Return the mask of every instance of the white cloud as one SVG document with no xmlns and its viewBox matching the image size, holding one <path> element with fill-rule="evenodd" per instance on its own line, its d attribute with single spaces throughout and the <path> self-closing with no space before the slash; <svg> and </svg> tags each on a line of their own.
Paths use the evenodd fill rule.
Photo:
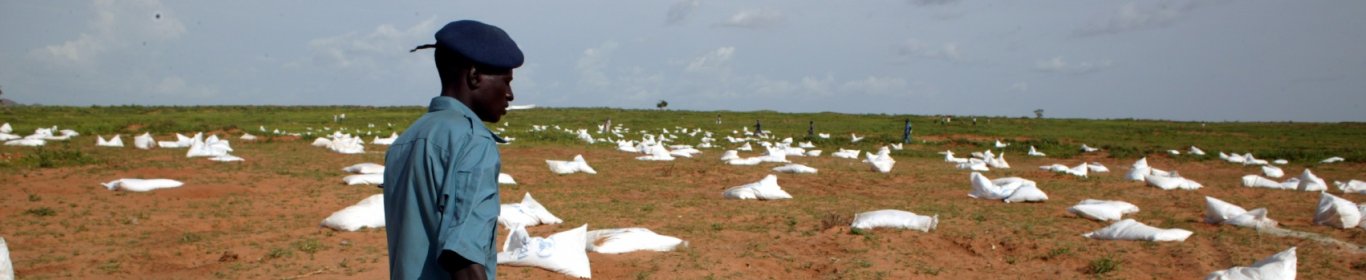
<svg viewBox="0 0 1366 280">
<path fill-rule="evenodd" d="M 1017 92 L 1027 92 L 1029 89 L 1029 84 L 1024 82 L 1016 82 L 1010 86 L 1010 91 Z"/>
<path fill-rule="evenodd" d="M 724 72 L 729 70 L 729 62 L 735 53 L 735 49 L 732 45 L 725 47 L 721 47 L 697 57 L 687 64 L 684 71 L 690 73 L 717 72 Z"/>
<path fill-rule="evenodd" d="M 774 26 L 782 22 L 785 18 L 782 12 L 774 10 L 755 9 L 757 10 L 747 10 L 738 12 L 734 14 L 726 21 L 721 24 L 723 26 L 745 28 L 760 28 Z"/>
<path fill-rule="evenodd" d="M 666 17 L 666 24 L 673 24 L 681 22 L 687 19 L 700 5 L 700 0 L 681 0 L 672 5 L 667 12 Z"/>
<path fill-rule="evenodd" d="M 1137 30 L 1166 27 L 1178 21 L 1187 16 L 1188 12 L 1212 3 L 1222 2 L 1222 0 L 1171 0 L 1167 1 L 1137 2 L 1128 3 L 1120 7 L 1104 20 L 1080 28 L 1073 33 L 1078 36 L 1093 36 L 1111 34 Z"/>
<path fill-rule="evenodd" d="M 400 61 L 406 59 L 412 62 L 426 61 L 425 57 L 408 54 L 408 50 L 417 45 L 431 42 L 430 35 L 437 27 L 434 19 L 429 18 L 404 29 L 400 29 L 392 24 L 382 24 L 377 26 L 372 30 L 366 33 L 349 32 L 344 34 L 310 40 L 309 47 L 313 54 L 313 63 L 319 66 L 361 70 L 377 69 L 380 61 Z"/>
<path fill-rule="evenodd" d="M 95 14 L 88 23 L 90 30 L 81 33 L 74 39 L 32 50 L 30 55 L 44 61 L 60 66 L 87 68 L 95 67 L 104 53 L 125 49 L 136 44 L 151 42 L 163 42 L 176 39 L 186 32 L 185 26 L 174 17 L 175 13 L 167 8 L 158 0 L 115 1 L 109 0 L 97 0 L 92 2 L 91 8 Z"/>
<path fill-rule="evenodd" d="M 1111 67 L 1114 62 L 1107 60 L 1097 61 L 1067 62 L 1061 56 L 1046 60 L 1041 60 L 1036 62 L 1035 69 L 1039 71 L 1046 72 L 1077 74 L 1082 74 L 1091 73 Z"/>
<path fill-rule="evenodd" d="M 604 72 L 611 60 L 612 55 L 620 45 L 614 41 L 606 41 L 598 47 L 585 49 L 579 59 L 576 68 L 580 75 L 579 84 L 598 88 L 611 86 L 612 82 L 605 72 Z"/>
<path fill-rule="evenodd" d="M 950 60 L 958 60 L 962 58 L 957 43 L 951 42 L 938 45 L 934 45 L 923 43 L 915 39 L 907 39 L 907 40 L 895 46 L 897 55 L 930 58 L 938 58 Z"/>
<path fill-rule="evenodd" d="M 841 91 L 855 93 L 861 93 L 875 95 L 886 95 L 899 93 L 903 93 L 907 87 L 907 80 L 897 77 L 878 77 L 870 76 L 864 79 L 847 81 L 840 88 Z"/>
</svg>

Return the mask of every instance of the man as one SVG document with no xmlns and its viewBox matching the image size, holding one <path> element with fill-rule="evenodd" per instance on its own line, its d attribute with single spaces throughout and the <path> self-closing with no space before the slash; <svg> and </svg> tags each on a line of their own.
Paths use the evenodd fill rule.
<svg viewBox="0 0 1366 280">
<path fill-rule="evenodd" d="M 909 118 L 908 117 L 905 121 L 903 133 L 903 144 L 908 143 L 910 143 L 912 131 L 912 126 L 909 120 Z"/>
<path fill-rule="evenodd" d="M 483 122 L 497 123 L 505 113 L 507 105 L 514 97 L 510 85 L 514 69 L 522 65 L 524 58 L 517 46 L 502 29 L 476 21 L 464 20 L 449 23 L 435 34 L 436 44 L 419 46 L 412 51 L 435 47 L 435 60 L 442 87 L 440 95 L 431 100 L 428 112 L 411 125 L 389 148 L 385 158 L 384 197 L 391 279 L 491 279 L 495 277 L 496 255 L 493 245 L 500 202 L 497 181 L 501 166 L 496 143 L 506 142 L 486 127 Z"/>
</svg>

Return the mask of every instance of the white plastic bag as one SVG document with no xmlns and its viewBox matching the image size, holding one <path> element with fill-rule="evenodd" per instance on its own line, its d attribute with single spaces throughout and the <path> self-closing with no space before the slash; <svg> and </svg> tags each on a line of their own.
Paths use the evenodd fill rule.
<svg viewBox="0 0 1366 280">
<path fill-rule="evenodd" d="M 623 228 L 619 229 L 603 229 L 586 232 L 586 251 L 607 254 L 617 254 L 638 251 L 650 251 L 665 252 L 672 251 L 681 246 L 687 246 L 686 242 L 676 237 L 658 234 L 646 228 Z"/>
<path fill-rule="evenodd" d="M 1363 217 L 1361 210 L 1358 205 L 1350 201 L 1330 194 L 1322 191 L 1320 201 L 1317 207 L 1313 223 L 1327 226 L 1344 229 L 1355 227 L 1359 225 Z"/>
<path fill-rule="evenodd" d="M 1276 178 L 1280 178 L 1284 176 L 1284 172 L 1281 168 L 1269 165 L 1263 165 L 1261 168 L 1263 172 L 1267 177 Z"/>
<path fill-rule="evenodd" d="M 972 190 L 968 195 L 973 198 L 994 200 L 999 199 L 1004 199 L 1008 197 L 1016 191 L 1021 185 L 1020 181 L 1002 185 L 998 185 L 994 183 L 989 179 L 983 175 L 977 172 L 970 173 L 970 181 L 972 186 Z"/>
<path fill-rule="evenodd" d="M 1210 274 L 1206 277 L 1206 280 L 1289 280 L 1296 279 L 1297 271 L 1297 262 L 1296 247 L 1292 247 L 1287 250 L 1273 255 L 1267 258 L 1261 260 L 1248 267 L 1234 267 L 1229 269 L 1217 271 Z"/>
<path fill-rule="evenodd" d="M 354 174 L 383 174 L 385 170 L 385 166 L 374 163 L 367 162 L 355 164 L 344 168 L 343 167 L 342 171 Z"/>
<path fill-rule="evenodd" d="M 158 147 L 156 141 L 151 137 L 149 133 L 145 133 L 135 137 L 134 140 L 134 146 L 139 149 L 144 149 L 144 150 Z"/>
<path fill-rule="evenodd" d="M 534 226 L 544 224 L 559 224 L 564 221 L 557 217 L 550 212 L 541 204 L 532 197 L 529 192 L 524 195 L 523 199 L 520 203 L 504 204 L 500 205 L 500 213 L 498 217 L 498 222 L 504 226 L 510 228 L 515 225 L 530 226 Z"/>
<path fill-rule="evenodd" d="M 1103 221 L 1117 221 L 1121 219 L 1123 214 L 1129 214 L 1138 212 L 1139 208 L 1131 203 L 1120 201 L 1104 200 L 1086 199 L 1068 209 L 1069 212 L 1088 219 Z"/>
<path fill-rule="evenodd" d="M 383 194 L 374 194 L 362 200 L 356 204 L 335 212 L 321 222 L 321 226 L 344 231 L 355 231 L 365 227 L 374 228 L 383 228 L 386 224 Z"/>
<path fill-rule="evenodd" d="M 1366 194 L 1366 182 L 1358 180 L 1353 179 L 1346 182 L 1335 181 L 1335 184 L 1339 190 L 1345 193 L 1349 193 Z"/>
<path fill-rule="evenodd" d="M 908 229 L 928 232 L 936 227 L 939 220 L 937 215 L 933 216 L 928 216 L 920 215 L 907 211 L 891 209 L 885 209 L 856 214 L 853 220 L 851 227 L 857 229 L 870 230 L 876 228 L 883 228 Z"/>
<path fill-rule="evenodd" d="M 1205 199 L 1207 204 L 1206 211 L 1205 222 L 1212 224 L 1228 224 L 1241 227 L 1258 228 L 1267 228 L 1276 227 L 1277 222 L 1266 217 L 1267 211 L 1264 207 L 1248 211 L 1241 207 L 1206 195 Z"/>
<path fill-rule="evenodd" d="M 1265 188 L 1276 189 L 1284 189 L 1282 183 L 1277 182 L 1273 180 L 1254 174 L 1242 176 L 1242 182 L 1245 187 Z M 1293 184 L 1290 189 L 1293 189 Z M 1294 184 L 1297 185 L 1298 183 Z"/>
<path fill-rule="evenodd" d="M 513 185 L 517 184 L 517 183 L 512 176 L 506 173 L 500 173 L 498 179 L 498 184 L 508 184 Z"/>
<path fill-rule="evenodd" d="M 343 182 L 349 185 L 382 185 L 384 178 L 384 174 L 359 174 L 355 175 L 348 175 L 343 178 Z"/>
<path fill-rule="evenodd" d="M 1162 229 L 1150 226 L 1136 221 L 1132 219 L 1125 219 L 1104 228 L 1089 233 L 1083 234 L 1083 237 L 1101 240 L 1126 240 L 1149 241 L 1170 241 L 1181 242 L 1194 233 L 1183 229 Z"/>
<path fill-rule="evenodd" d="M 497 265 L 526 266 L 537 267 L 579 278 L 591 278 L 591 268 L 586 251 L 586 232 L 587 224 L 574 229 L 554 234 L 544 238 L 538 237 L 531 237 L 526 231 L 524 226 L 511 227 L 511 232 L 505 242 L 502 251 L 497 256 Z"/>
<path fill-rule="evenodd" d="M 14 269 L 7 246 L 7 242 L 0 236 L 0 280 L 11 280 L 15 279 L 14 273 Z M 8 129 L 8 122 L 3 126 Z"/>
<path fill-rule="evenodd" d="M 1302 191 L 1323 191 L 1327 190 L 1327 185 L 1324 180 L 1316 176 L 1307 167 L 1301 175 L 1297 177 L 1299 183 L 1296 189 Z"/>
<path fill-rule="evenodd" d="M 183 183 L 175 180 L 167 179 L 134 179 L 124 178 L 101 184 L 110 190 L 121 190 L 137 192 L 143 192 L 165 188 L 174 188 L 182 186 Z"/>
<path fill-rule="evenodd" d="M 1047 195 L 1040 189 L 1033 185 L 1026 185 L 1028 186 L 1023 186 L 1017 189 L 1009 196 L 1003 200 L 1008 203 L 1025 202 L 1042 202 L 1048 199 Z"/>
<path fill-rule="evenodd" d="M 598 174 L 595 170 L 587 164 L 582 155 L 576 155 L 572 161 L 546 160 L 546 162 L 552 172 L 558 174 L 570 174 L 578 172 L 582 172 L 590 174 Z"/>
<path fill-rule="evenodd" d="M 776 172 L 792 173 L 799 174 L 815 174 L 819 171 L 815 168 L 800 164 L 793 163 L 771 169 Z"/>
<path fill-rule="evenodd" d="M 758 182 L 732 187 L 723 192 L 723 197 L 728 199 L 751 200 L 755 199 L 764 200 L 792 199 L 792 196 L 783 190 L 777 183 L 777 177 L 770 174 Z"/>
</svg>

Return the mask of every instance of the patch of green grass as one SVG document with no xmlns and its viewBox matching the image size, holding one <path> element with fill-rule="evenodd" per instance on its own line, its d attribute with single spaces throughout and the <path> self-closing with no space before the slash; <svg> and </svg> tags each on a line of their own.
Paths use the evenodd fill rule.
<svg viewBox="0 0 1366 280">
<path fill-rule="evenodd" d="M 1122 261 L 1114 258 L 1114 257 L 1108 255 L 1091 261 L 1086 268 L 1086 274 L 1102 275 L 1119 270 L 1122 263 Z"/>
<path fill-rule="evenodd" d="M 307 253 L 311 255 L 319 251 L 326 249 L 326 246 L 322 244 L 322 242 L 316 239 L 312 238 L 301 240 L 293 243 L 294 248 L 299 251 Z"/>
<path fill-rule="evenodd" d="M 79 150 L 54 148 L 41 147 L 34 150 L 28 155 L 24 157 L 20 161 L 22 165 L 40 168 L 51 168 L 91 164 L 99 162 L 95 158 L 88 154 Z"/>
<path fill-rule="evenodd" d="M 200 241 L 202 241 L 204 237 L 202 235 L 195 233 L 185 233 L 179 238 L 179 242 L 183 244 L 190 243 L 194 243 Z"/>
<path fill-rule="evenodd" d="M 56 215 L 56 211 L 48 207 L 41 207 L 35 208 L 28 209 L 23 213 L 39 217 L 43 217 L 54 216 Z"/>
<path fill-rule="evenodd" d="M 289 257 L 293 256 L 293 251 L 285 248 L 280 248 L 272 248 L 266 255 L 266 259 L 276 259 Z"/>
</svg>

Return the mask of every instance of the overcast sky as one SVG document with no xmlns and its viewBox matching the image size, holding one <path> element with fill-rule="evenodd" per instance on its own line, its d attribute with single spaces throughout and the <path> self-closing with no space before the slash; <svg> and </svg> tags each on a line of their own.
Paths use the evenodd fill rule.
<svg viewBox="0 0 1366 280">
<path fill-rule="evenodd" d="M 653 108 L 662 99 L 675 109 L 709 110 L 1030 116 L 1039 108 L 1049 117 L 1270 121 L 1366 121 L 1366 0 L 1017 1 L 899 0 L 839 1 L 791 0 L 753 1 L 77 1 L 53 1 L 0 1 L 0 83 L 5 97 L 25 104 L 72 105 L 204 105 L 237 104 L 304 105 L 424 105 L 440 90 L 430 51 L 408 52 L 414 46 L 433 42 L 432 33 L 449 21 L 472 18 L 504 28 L 523 49 L 527 64 L 516 70 L 514 106 Z"/>
</svg>

